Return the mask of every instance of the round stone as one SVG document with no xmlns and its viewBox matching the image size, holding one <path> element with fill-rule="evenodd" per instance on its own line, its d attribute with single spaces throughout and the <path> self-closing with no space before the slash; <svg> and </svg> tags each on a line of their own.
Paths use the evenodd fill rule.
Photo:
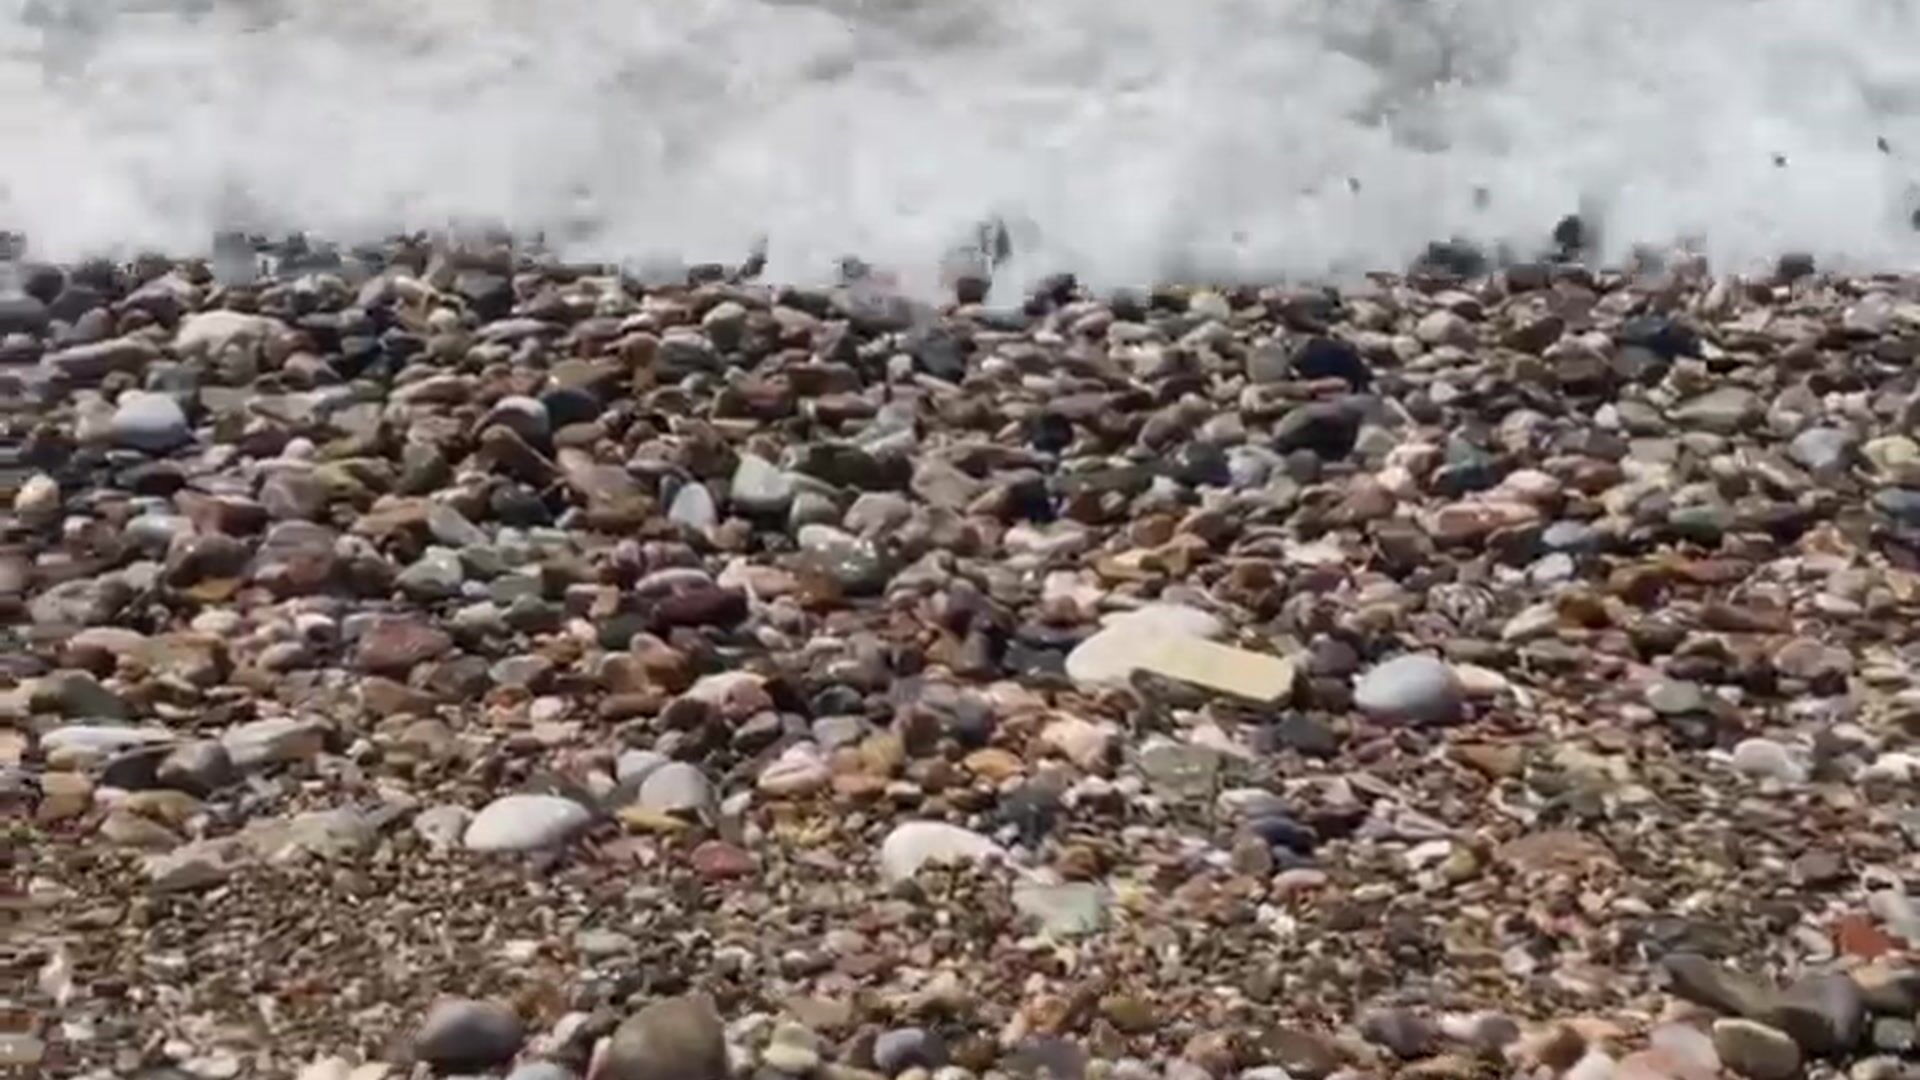
<svg viewBox="0 0 1920 1080">
<path fill-rule="evenodd" d="M 886 1076 L 896 1076 L 912 1068 L 931 1070 L 944 1065 L 947 1059 L 946 1047 L 938 1035 L 918 1027 L 891 1029 L 875 1037 L 872 1052 L 875 1069 Z"/>
<path fill-rule="evenodd" d="M 475 1071 L 487 1069 L 511 1059 L 517 1054 L 524 1039 L 524 1026 L 512 1011 L 497 1003 L 458 998 L 442 1000 L 434 1005 L 413 1038 L 417 1057 L 444 1072 Z"/>
<path fill-rule="evenodd" d="M 713 802 L 713 787 L 699 768 L 689 763 L 674 761 L 651 770 L 640 784 L 638 798 L 641 807 L 652 812 L 666 814 L 697 814 L 707 809 Z"/>
<path fill-rule="evenodd" d="M 1798 760 L 1787 747 L 1771 739 L 1756 737 L 1745 739 L 1734 747 L 1731 760 L 1735 770 L 1750 777 L 1792 784 L 1803 782 L 1808 776 L 1807 767 Z"/>
<path fill-rule="evenodd" d="M 116 444 L 151 453 L 165 453 L 191 442 L 192 436 L 186 415 L 172 395 L 131 391 L 121 397 L 109 423 L 109 431 Z"/>
<path fill-rule="evenodd" d="M 1450 665 L 1435 657 L 1422 654 L 1409 654 L 1377 665 L 1356 680 L 1353 703 L 1368 715 L 1380 720 L 1420 723 L 1443 723 L 1457 718 L 1466 697 L 1464 686 Z"/>
<path fill-rule="evenodd" d="M 464 843 L 468 849 L 481 852 L 523 852 L 553 847 L 565 842 L 591 822 L 591 813 L 577 802 L 559 796 L 539 794 L 515 794 L 496 799 L 475 816 L 466 829 Z"/>
</svg>

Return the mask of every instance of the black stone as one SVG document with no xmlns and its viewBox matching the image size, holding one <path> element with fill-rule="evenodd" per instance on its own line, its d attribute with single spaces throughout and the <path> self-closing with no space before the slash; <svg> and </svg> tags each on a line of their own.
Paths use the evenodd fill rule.
<svg viewBox="0 0 1920 1080">
<path fill-rule="evenodd" d="M 1057 412 L 1043 411 L 1033 416 L 1027 423 L 1027 436 L 1029 444 L 1035 449 L 1045 453 L 1060 453 L 1070 446 L 1075 436 L 1074 429 L 1071 421 Z"/>
<path fill-rule="evenodd" d="M 947 382 L 959 383 L 966 375 L 966 344 L 953 334 L 942 329 L 933 329 L 914 335 L 907 347 L 917 369 L 929 375 Z"/>
<path fill-rule="evenodd" d="M 1001 798 L 997 816 L 1001 821 L 1014 827 L 1025 844 L 1032 845 L 1044 840 L 1053 829 L 1061 816 L 1062 810 L 1059 794 L 1049 787 L 1029 782 Z"/>
<path fill-rule="evenodd" d="M 106 295 L 100 290 L 89 285 L 77 282 L 69 285 L 47 303 L 47 312 L 51 317 L 70 324 L 87 313 L 102 307 L 107 303 Z"/>
<path fill-rule="evenodd" d="M 1489 261 L 1485 253 L 1478 245 L 1466 240 L 1456 239 L 1430 242 L 1425 251 L 1415 262 L 1413 273 L 1420 275 L 1451 277 L 1463 279 L 1480 276 L 1489 270 Z"/>
<path fill-rule="evenodd" d="M 556 430 L 574 424 L 589 422 L 599 417 L 605 407 L 597 396 L 589 391 L 575 387 L 557 387 L 542 393 L 540 400 L 547 410 L 551 424 Z"/>
<path fill-rule="evenodd" d="M 1231 485 L 1231 474 L 1226 451 L 1215 445 L 1200 443 L 1189 443 L 1179 448 L 1174 457 L 1172 473 L 1173 477 L 1190 486 L 1225 487 Z"/>
<path fill-rule="evenodd" d="M 1577 214 L 1571 214 L 1562 218 L 1555 226 L 1552 233 L 1553 242 L 1559 247 L 1563 256 L 1571 257 L 1583 251 L 1590 246 L 1589 230 L 1581 216 Z"/>
<path fill-rule="evenodd" d="M 1303 854 L 1311 853 L 1319 841 L 1313 830 L 1287 817 L 1279 815 L 1268 815 L 1250 819 L 1246 825 L 1247 830 L 1271 846 L 1282 847 Z"/>
<path fill-rule="evenodd" d="M 1292 359 L 1292 367 L 1295 373 L 1304 379 L 1340 378 L 1357 392 L 1363 392 L 1370 388 L 1374 377 L 1371 368 L 1351 344 L 1334 338 L 1316 336 L 1304 342 Z"/>
<path fill-rule="evenodd" d="M 1699 356 L 1700 339 L 1693 329 L 1678 321 L 1663 315 L 1643 315 L 1627 319 L 1614 333 L 1615 341 L 1624 346 L 1639 346 L 1668 362 L 1679 356 Z"/>
<path fill-rule="evenodd" d="M 1813 255 L 1805 253 L 1788 253 L 1779 258 L 1776 268 L 1776 279 L 1782 283 L 1790 283 L 1813 275 L 1817 271 Z"/>
<path fill-rule="evenodd" d="M 1335 460 L 1344 458 L 1352 452 L 1361 425 L 1358 411 L 1339 403 L 1314 403 L 1297 407 L 1283 417 L 1276 426 L 1273 447 L 1282 454 L 1307 449 L 1323 459 Z"/>
<path fill-rule="evenodd" d="M 482 270 L 466 270 L 456 274 L 452 290 L 466 300 L 469 308 L 485 323 L 505 318 L 511 314 L 515 299 L 511 279 L 505 275 Z"/>
<path fill-rule="evenodd" d="M 48 328 L 50 320 L 47 306 L 39 299 L 29 294 L 15 297 L 0 297 L 0 336 L 18 333 L 38 336 Z"/>
<path fill-rule="evenodd" d="M 1271 729 L 1277 744 L 1311 757 L 1329 758 L 1337 754 L 1341 742 L 1339 734 L 1325 722 L 1306 714 L 1295 713 L 1285 717 Z"/>
</svg>

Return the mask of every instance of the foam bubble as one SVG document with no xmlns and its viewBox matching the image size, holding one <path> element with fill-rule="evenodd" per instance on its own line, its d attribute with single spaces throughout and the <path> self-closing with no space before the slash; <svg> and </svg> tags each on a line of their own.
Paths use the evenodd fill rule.
<svg viewBox="0 0 1920 1080">
<path fill-rule="evenodd" d="M 1920 264 L 1920 240 L 1906 224 L 1920 164 L 1920 12 L 1905 0 L 992 0 L 370 0 L 35 0 L 0 6 L 0 226 L 28 231 L 37 252 L 57 257 L 140 246 L 196 251 L 220 228 L 306 229 L 349 240 L 462 219 L 541 233 L 582 255 L 737 260 L 765 236 L 771 275 L 810 280 L 847 252 L 923 274 L 989 214 L 1012 224 L 1020 275 L 1070 268 L 1096 283 L 1127 284 L 1172 276 L 1267 277 L 1398 266 L 1431 238 L 1454 235 L 1531 245 L 1581 200 L 1603 209 L 1611 244 L 1697 237 L 1720 264 L 1767 259 L 1789 248 L 1889 269 Z"/>
</svg>

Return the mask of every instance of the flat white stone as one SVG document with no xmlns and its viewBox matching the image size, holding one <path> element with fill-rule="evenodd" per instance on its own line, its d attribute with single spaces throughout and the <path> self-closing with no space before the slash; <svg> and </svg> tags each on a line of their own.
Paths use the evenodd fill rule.
<svg viewBox="0 0 1920 1080">
<path fill-rule="evenodd" d="M 928 864 L 987 861 L 1006 858 L 1006 851 L 991 839 L 961 827 L 941 822 L 918 821 L 900 824 L 883 840 L 880 850 L 880 864 L 883 876 L 891 883 L 910 878 Z"/>
<path fill-rule="evenodd" d="M 464 836 L 465 846 L 471 850 L 485 852 L 531 851 L 560 845 L 584 828 L 591 820 L 591 813 L 580 804 L 559 796 L 535 794 L 516 794 L 499 798 L 490 803 L 469 823 Z"/>
</svg>

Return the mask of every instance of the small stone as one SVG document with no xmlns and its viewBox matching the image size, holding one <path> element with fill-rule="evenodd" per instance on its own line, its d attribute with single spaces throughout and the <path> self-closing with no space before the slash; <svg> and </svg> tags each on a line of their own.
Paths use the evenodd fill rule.
<svg viewBox="0 0 1920 1080">
<path fill-rule="evenodd" d="M 771 516 L 785 513 L 794 496 L 794 483 L 790 476 L 765 460 L 750 454 L 740 456 L 729 486 L 729 500 L 735 508 L 746 514 L 758 516 Z"/>
<path fill-rule="evenodd" d="M 464 807 L 453 805 L 439 805 L 422 810 L 413 820 L 413 829 L 432 850 L 442 852 L 449 851 L 459 845 L 466 830 L 474 815 Z"/>
<path fill-rule="evenodd" d="M 12 507 L 16 516 L 29 524 L 42 525 L 50 523 L 58 518 L 62 504 L 62 494 L 58 482 L 44 474 L 35 474 L 24 482 L 14 496 Z"/>
<path fill-rule="evenodd" d="M 87 812 L 93 805 L 94 783 L 85 775 L 73 772 L 50 772 L 40 776 L 40 800 L 35 813 L 36 819 L 44 823 L 55 823 L 79 817 Z"/>
<path fill-rule="evenodd" d="M 476 815 L 466 829 L 463 842 L 468 849 L 481 852 L 522 852 L 554 847 L 568 840 L 591 823 L 592 814 L 586 808 L 573 800 L 554 795 L 516 794 L 497 798 Z"/>
<path fill-rule="evenodd" d="M 474 429 L 481 432 L 496 426 L 508 428 L 525 443 L 535 446 L 546 444 L 551 435 L 551 420 L 543 403 L 535 398 L 512 394 L 497 401 Z"/>
<path fill-rule="evenodd" d="M 720 840 L 707 840 L 696 846 L 689 856 L 689 863 L 704 880 L 719 881 L 750 876 L 754 872 L 755 864 L 751 855 L 739 847 Z"/>
<path fill-rule="evenodd" d="M 1667 1023 L 1654 1028 L 1648 1035 L 1649 1048 L 1661 1054 L 1669 1065 L 1663 1072 L 1680 1080 L 1713 1080 L 1720 1072 L 1721 1064 L 1710 1034 L 1698 1027 L 1685 1023 Z"/>
<path fill-rule="evenodd" d="M 321 722 L 281 717 L 240 724 L 222 735 L 221 744 L 234 768 L 242 772 L 252 772 L 274 765 L 306 760 L 318 755 L 324 748 L 328 729 Z"/>
<path fill-rule="evenodd" d="M 1404 1060 L 1416 1059 L 1431 1053 L 1440 1035 L 1438 1028 L 1430 1021 L 1405 1008 L 1385 1008 L 1371 1011 L 1361 1018 L 1359 1026 L 1361 1034 L 1370 1042 L 1385 1047 Z"/>
<path fill-rule="evenodd" d="M 85 671 L 72 670 L 54 672 L 42 678 L 34 685 L 30 700 L 31 707 L 37 711 L 51 712 L 68 717 L 87 719 L 125 720 L 131 715 L 128 705 L 116 694 L 102 686 L 94 676 Z"/>
<path fill-rule="evenodd" d="M 777 798 L 795 797 L 820 791 L 826 788 L 833 778 L 830 767 L 811 744 L 801 743 L 790 747 L 761 771 L 756 781 L 756 788 L 763 794 Z"/>
<path fill-rule="evenodd" d="M 156 779 L 161 785 L 198 795 L 207 795 L 238 780 L 240 773 L 226 747 L 217 740 L 199 740 L 174 748 L 160 762 L 156 771 Z"/>
<path fill-rule="evenodd" d="M 872 1055 L 875 1069 L 887 1077 L 898 1076 L 910 1069 L 934 1070 L 946 1064 L 947 1048 L 938 1036 L 921 1027 L 889 1029 L 876 1036 L 873 1044 Z"/>
<path fill-rule="evenodd" d="M 702 815 L 715 803 L 712 785 L 698 767 L 685 762 L 669 762 L 649 771 L 639 786 L 638 805 L 653 813 L 683 815 Z"/>
<path fill-rule="evenodd" d="M 450 599 L 459 596 L 465 577 L 465 570 L 458 552 L 442 547 L 434 547 L 429 549 L 397 576 L 395 583 L 409 598 L 427 602 Z"/>
<path fill-rule="evenodd" d="M 820 1063 L 820 1052 L 809 1046 L 776 1041 L 768 1044 L 761 1053 L 761 1063 L 766 1067 L 783 1074 L 794 1076 L 804 1075 L 815 1069 Z"/>
<path fill-rule="evenodd" d="M 649 1004 L 620 1024 L 589 1073 L 596 1080 L 727 1080 L 730 1074 L 724 1027 L 711 999 L 701 995 L 662 999 Z"/>
<path fill-rule="evenodd" d="M 242 864 L 245 854 L 243 846 L 231 838 L 186 843 L 169 852 L 148 857 L 143 867 L 151 888 L 156 893 L 185 892 L 211 887 L 222 883 Z"/>
<path fill-rule="evenodd" d="M 355 647 L 355 665 L 362 671 L 403 676 L 418 664 L 438 657 L 451 649 L 453 641 L 446 631 L 422 619 L 408 616 L 379 616 L 363 629 Z"/>
<path fill-rule="evenodd" d="M 416 1057 L 445 1072 L 463 1072 L 484 1070 L 511 1060 L 518 1052 L 525 1038 L 523 1023 L 512 1011 L 497 1003 L 467 999 L 443 999 L 433 1005 L 412 1040 Z"/>
<path fill-rule="evenodd" d="M 1735 386 L 1723 386 L 1687 401 L 1670 413 L 1675 421 L 1688 427 L 1726 435 L 1734 434 L 1761 417 L 1765 410 L 1758 397 L 1751 390 Z"/>
<path fill-rule="evenodd" d="M 45 1045 L 42 1040 L 28 1034 L 17 1032 L 0 1033 L 0 1066 L 5 1068 L 37 1071 L 44 1057 Z M 33 1072 L 23 1071 L 17 1075 L 24 1076 L 33 1075 Z"/>
<path fill-rule="evenodd" d="M 1744 740 L 1736 745 L 1732 753 L 1732 764 L 1736 771 L 1757 779 L 1766 779 L 1788 784 L 1802 783 L 1807 779 L 1808 771 L 1806 766 L 1796 759 L 1786 747 L 1770 739 L 1755 737 Z"/>
<path fill-rule="evenodd" d="M 1007 852 L 991 840 L 964 828 L 942 822 L 914 821 L 896 826 L 882 842 L 879 855 L 880 868 L 886 881 L 897 882 L 911 878 L 929 863 L 982 862 L 1004 859 Z"/>
<path fill-rule="evenodd" d="M 1189 632 L 1196 626 L 1186 615 L 1150 613 L 1143 609 L 1124 620 L 1116 621 L 1079 644 L 1066 658 L 1066 672 L 1076 683 L 1089 688 L 1124 686 L 1137 669 L 1269 705 L 1291 694 L 1296 675 L 1293 665 L 1281 658 L 1208 641 Z"/>
<path fill-rule="evenodd" d="M 1855 439 L 1849 432 L 1833 427 L 1812 427 L 1801 432 L 1789 443 L 1788 452 L 1795 462 L 1817 473 L 1833 471 L 1846 466 L 1855 445 Z"/>
<path fill-rule="evenodd" d="M 1187 744 L 1162 737 L 1151 739 L 1139 749 L 1135 757 L 1135 764 L 1153 787 L 1171 795 L 1188 797 L 1213 794 L 1222 765 L 1222 752 L 1212 747 Z"/>
<path fill-rule="evenodd" d="M 1464 688 L 1450 666 L 1437 658 L 1421 654 L 1410 654 L 1393 659 L 1374 667 L 1356 681 L 1353 700 L 1355 705 L 1376 719 L 1420 723 L 1443 723 L 1458 717 L 1465 700 Z"/>
<path fill-rule="evenodd" d="M 1913 1014 L 1920 1010 L 1920 970 L 1882 961 L 1876 961 L 1856 967 L 1850 974 L 1858 987 L 1866 1006 L 1876 1012 L 1892 1014 Z"/>
<path fill-rule="evenodd" d="M 426 516 L 429 531 L 437 542 L 457 548 L 476 547 L 487 543 L 488 535 L 455 508 L 443 503 L 435 502 L 429 504 Z"/>
<path fill-rule="evenodd" d="M 187 315 L 181 320 L 173 341 L 174 349 L 182 356 L 207 356 L 216 358 L 230 348 L 254 349 L 275 335 L 279 324 L 273 318 L 228 310 L 210 310 Z"/>
<path fill-rule="evenodd" d="M 1697 953 L 1673 953 L 1663 959 L 1662 966 L 1673 981 L 1675 993 L 1686 999 L 1734 1016 L 1763 1017 L 1770 1015 L 1778 995 L 1771 987 L 1746 974 L 1721 965 Z"/>
<path fill-rule="evenodd" d="M 1885 1053 L 1911 1055 L 1920 1045 L 1920 1035 L 1913 1020 L 1903 1017 L 1884 1016 L 1873 1019 L 1868 1043 L 1876 1050 Z"/>
<path fill-rule="evenodd" d="M 1104 926 L 1111 893 L 1105 886 L 1089 883 L 1075 882 L 1052 884 L 1021 882 L 1014 887 L 1012 898 L 1015 908 L 1038 925 L 1042 932 L 1058 937 L 1073 937 L 1096 933 Z"/>
<path fill-rule="evenodd" d="M 1104 764 L 1117 734 L 1109 727 L 1074 717 L 1063 717 L 1049 723 L 1040 733 L 1039 738 L 1042 744 L 1058 752 L 1082 768 L 1092 770 Z"/>
<path fill-rule="evenodd" d="M 1802 1058 L 1800 1049 L 1786 1033 L 1757 1021 L 1741 1018 L 1723 1018 L 1715 1022 L 1712 1029 L 1714 1047 L 1725 1067 L 1737 1074 L 1755 1080 L 1793 1080 L 1801 1074 Z"/>
<path fill-rule="evenodd" d="M 54 728 L 40 737 L 40 748 L 49 760 L 73 755 L 83 759 L 102 757 L 119 751 L 174 742 L 173 732 L 159 728 L 140 728 L 101 724 L 73 724 Z"/>
<path fill-rule="evenodd" d="M 616 781 L 623 785 L 637 785 L 653 772 L 665 766 L 670 759 L 659 753 L 649 750 L 629 750 L 621 753 L 616 761 L 615 770 Z"/>
<path fill-rule="evenodd" d="M 702 483 L 688 483 L 677 492 L 669 507 L 668 516 L 674 522 L 697 531 L 713 527 L 719 520 L 718 510 L 711 494 Z"/>
<path fill-rule="evenodd" d="M 1304 404 L 1287 412 L 1275 426 L 1272 448 L 1282 454 L 1308 450 L 1321 459 L 1332 460 L 1342 459 L 1352 452 L 1358 437 L 1361 416 L 1358 411 L 1338 402 Z"/>
<path fill-rule="evenodd" d="M 110 422 L 110 432 L 115 444 L 155 454 L 162 454 L 178 448 L 192 441 L 192 433 L 185 413 L 172 395 L 130 391 L 121 397 Z"/>
<path fill-rule="evenodd" d="M 1841 974 L 1824 974 L 1806 977 L 1792 984 L 1784 993 L 1772 1016 L 1773 1023 L 1792 1037 L 1809 1056 L 1825 1056 L 1850 1050 L 1857 1044 L 1864 1030 L 1866 1010 L 1860 989 L 1853 979 Z"/>
</svg>

